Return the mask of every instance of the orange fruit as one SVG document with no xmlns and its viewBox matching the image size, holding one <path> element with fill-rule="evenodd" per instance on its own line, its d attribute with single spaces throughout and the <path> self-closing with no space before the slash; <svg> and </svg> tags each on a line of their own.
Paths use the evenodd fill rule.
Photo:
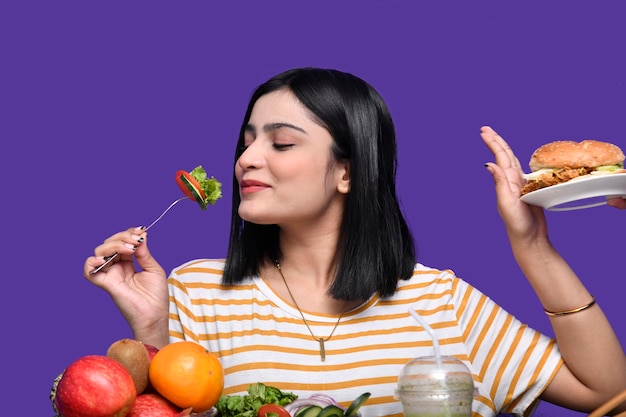
<svg viewBox="0 0 626 417">
<path fill-rule="evenodd" d="M 149 379 L 154 389 L 164 397 L 182 409 L 192 407 L 193 412 L 201 412 L 209 410 L 216 404 L 222 393 L 224 384 L 224 372 L 218 357 L 199 344 L 191 341 L 181 341 L 168 344 L 158 351 L 151 361 L 149 368 Z"/>
</svg>

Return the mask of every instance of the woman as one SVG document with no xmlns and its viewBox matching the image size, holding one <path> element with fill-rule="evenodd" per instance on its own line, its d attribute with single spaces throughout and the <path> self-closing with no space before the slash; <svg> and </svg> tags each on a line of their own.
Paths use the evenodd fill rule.
<svg viewBox="0 0 626 417">
<path fill-rule="evenodd" d="M 481 129 L 482 138 L 496 159 L 485 166 L 494 178 L 498 204 L 516 260 L 551 318 L 556 341 L 527 327 L 450 271 L 438 271 L 416 263 L 412 237 L 398 205 L 395 188 L 396 146 L 393 122 L 384 101 L 372 87 L 357 77 L 340 71 L 306 68 L 286 71 L 260 86 L 253 94 L 241 127 L 235 161 L 231 234 L 227 260 L 193 260 L 173 270 L 166 284 L 166 273 L 149 252 L 145 233 L 141 228 L 129 229 L 107 239 L 85 263 L 85 276 L 109 293 L 128 322 L 136 339 L 158 346 L 184 339 L 198 341 L 220 357 L 225 370 L 225 394 L 240 394 L 252 383 L 261 382 L 305 396 L 322 390 L 345 405 L 364 391 L 373 393 L 363 409 L 364 416 L 402 416 L 401 406 L 393 396 L 401 366 L 416 356 L 433 355 L 432 339 L 408 312 L 412 308 L 436 330 L 442 353 L 463 360 L 472 371 L 478 391 L 473 404 L 474 416 L 492 416 L 500 412 L 523 414 L 540 398 L 574 409 L 588 412 L 626 386 L 626 359 L 619 342 L 601 310 L 579 279 L 550 244 L 543 212 L 520 201 L 521 167 L 506 142 L 487 126 Z M 102 263 L 105 255 L 121 253 L 120 262 L 92 276 L 88 272 Z M 136 272 L 133 257 L 142 270 Z"/>
</svg>

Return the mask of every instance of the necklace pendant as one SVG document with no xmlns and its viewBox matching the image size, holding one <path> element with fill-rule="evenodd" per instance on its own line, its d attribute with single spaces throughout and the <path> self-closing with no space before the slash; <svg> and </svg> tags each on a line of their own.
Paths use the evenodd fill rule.
<svg viewBox="0 0 626 417">
<path fill-rule="evenodd" d="M 321 361 L 324 362 L 325 360 L 326 355 L 325 348 L 325 343 L 324 345 L 325 340 L 323 338 L 319 338 L 318 340 L 320 347 L 320 353 Z"/>
</svg>

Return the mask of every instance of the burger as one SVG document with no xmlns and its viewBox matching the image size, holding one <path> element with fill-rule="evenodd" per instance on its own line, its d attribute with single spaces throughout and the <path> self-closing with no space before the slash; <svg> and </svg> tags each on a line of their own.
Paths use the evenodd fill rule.
<svg viewBox="0 0 626 417">
<path fill-rule="evenodd" d="M 530 173 L 524 175 L 526 183 L 521 190 L 521 196 L 540 189 L 559 184 L 578 178 L 591 175 L 608 174 L 620 172 L 625 172 L 624 167 L 625 155 L 619 147 L 611 143 L 594 140 L 583 140 L 579 142 L 573 141 L 556 141 L 545 144 L 534 151 L 529 161 Z"/>
</svg>

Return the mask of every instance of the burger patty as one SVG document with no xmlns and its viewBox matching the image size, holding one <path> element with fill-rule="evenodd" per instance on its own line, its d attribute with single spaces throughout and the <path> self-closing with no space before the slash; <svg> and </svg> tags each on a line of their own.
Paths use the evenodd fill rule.
<svg viewBox="0 0 626 417">
<path fill-rule="evenodd" d="M 550 186 L 566 182 L 574 178 L 590 174 L 595 168 L 582 167 L 578 168 L 566 168 L 568 167 L 560 169 L 545 174 L 534 180 L 529 180 L 521 189 L 521 195 L 524 195 L 530 192 L 535 191 Z"/>
</svg>

